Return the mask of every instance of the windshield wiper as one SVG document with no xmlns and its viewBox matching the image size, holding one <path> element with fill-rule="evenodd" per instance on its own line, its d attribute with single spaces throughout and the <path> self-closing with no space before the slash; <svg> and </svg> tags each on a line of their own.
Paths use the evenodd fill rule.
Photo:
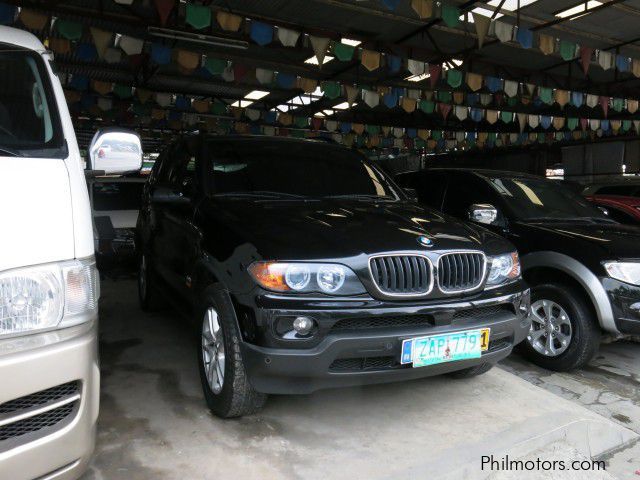
<svg viewBox="0 0 640 480">
<path fill-rule="evenodd" d="M 8 155 L 17 157 L 21 156 L 21 153 L 19 151 L 15 150 L 8 149 L 7 147 L 0 147 L 0 154 L 8 154 Z"/>
<path fill-rule="evenodd" d="M 576 222 L 574 223 L 586 222 L 599 223 L 597 222 L 606 223 L 617 223 L 616 221 L 611 219 L 598 217 L 586 216 L 581 217 L 577 216 L 575 217 L 528 217 L 523 219 L 524 221 L 531 222 L 541 221 L 546 222 Z"/>
<path fill-rule="evenodd" d="M 372 194 L 344 194 L 340 195 L 329 195 L 322 198 L 329 199 L 354 199 L 375 200 L 395 200 L 395 198 L 391 196 L 386 195 L 384 196 Z"/>
<path fill-rule="evenodd" d="M 214 197 L 243 197 L 266 198 L 293 198 L 302 199 L 307 197 L 303 195 L 289 193 L 283 192 L 272 191 L 262 190 L 264 191 L 230 192 L 218 193 L 214 194 Z"/>
</svg>

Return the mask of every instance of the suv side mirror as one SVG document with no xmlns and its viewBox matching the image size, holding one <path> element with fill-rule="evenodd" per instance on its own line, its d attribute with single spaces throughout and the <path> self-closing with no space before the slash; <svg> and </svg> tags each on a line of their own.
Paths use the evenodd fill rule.
<svg viewBox="0 0 640 480">
<path fill-rule="evenodd" d="M 468 216 L 471 221 L 482 224 L 489 225 L 495 224 L 495 223 L 498 218 L 498 211 L 493 205 L 489 204 L 472 204 L 468 210 Z"/>
<path fill-rule="evenodd" d="M 413 188 L 404 187 L 402 190 L 406 194 L 409 199 L 416 201 L 418 200 L 418 197 L 417 190 Z"/>
<path fill-rule="evenodd" d="M 90 171 L 99 171 L 103 174 L 121 174 L 139 171 L 142 166 L 142 149 L 140 137 L 135 132 L 124 129 L 111 127 L 98 130 L 94 136 L 88 150 L 89 161 L 87 166 Z"/>
</svg>

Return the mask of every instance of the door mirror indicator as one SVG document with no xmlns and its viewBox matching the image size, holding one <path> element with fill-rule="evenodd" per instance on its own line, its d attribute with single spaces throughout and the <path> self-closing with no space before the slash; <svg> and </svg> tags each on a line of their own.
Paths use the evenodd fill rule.
<svg viewBox="0 0 640 480">
<path fill-rule="evenodd" d="M 402 189 L 409 199 L 416 201 L 418 200 L 417 190 L 413 188 L 410 188 L 406 187 Z"/>
<path fill-rule="evenodd" d="M 140 137 L 134 132 L 129 130 L 118 128 L 105 128 L 97 131 L 93 138 L 88 150 L 88 163 L 87 168 L 92 171 L 99 171 L 103 174 L 121 174 L 139 171 L 142 166 L 142 149 Z"/>
<path fill-rule="evenodd" d="M 468 216 L 471 221 L 482 224 L 489 225 L 494 224 L 498 217 L 498 211 L 493 205 L 489 204 L 472 204 L 468 210 Z"/>
<path fill-rule="evenodd" d="M 161 187 L 157 187 L 154 191 L 151 197 L 151 201 L 155 204 L 176 205 L 186 205 L 190 203 L 190 199 L 181 193 L 175 192 L 169 188 Z"/>
</svg>

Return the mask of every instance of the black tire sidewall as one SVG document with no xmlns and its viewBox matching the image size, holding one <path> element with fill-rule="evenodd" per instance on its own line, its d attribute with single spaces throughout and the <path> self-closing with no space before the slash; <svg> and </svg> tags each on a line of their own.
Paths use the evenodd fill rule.
<svg viewBox="0 0 640 480">
<path fill-rule="evenodd" d="M 549 300 L 558 304 L 567 312 L 572 329 L 572 335 L 569 346 L 562 354 L 554 357 L 549 357 L 539 353 L 531 346 L 528 340 L 523 341 L 524 351 L 527 357 L 535 363 L 545 368 L 558 371 L 567 371 L 585 365 L 593 356 L 599 347 L 600 330 L 586 301 L 574 288 L 566 285 L 549 283 L 532 287 L 531 300 L 532 304 L 540 300 Z"/>
<path fill-rule="evenodd" d="M 208 407 L 217 415 L 224 418 L 228 417 L 233 401 L 234 391 L 238 369 L 243 368 L 241 359 L 236 358 L 236 346 L 239 342 L 239 335 L 238 330 L 233 312 L 229 312 L 226 306 L 226 302 L 222 301 L 221 296 L 225 293 L 219 288 L 213 285 L 204 291 L 200 305 L 197 311 L 199 316 L 198 327 L 198 363 L 203 392 Z M 206 312 L 209 307 L 215 308 L 218 314 L 219 323 L 224 337 L 225 359 L 224 378 L 222 389 L 217 395 L 210 387 L 206 377 L 202 352 L 202 328 Z"/>
</svg>

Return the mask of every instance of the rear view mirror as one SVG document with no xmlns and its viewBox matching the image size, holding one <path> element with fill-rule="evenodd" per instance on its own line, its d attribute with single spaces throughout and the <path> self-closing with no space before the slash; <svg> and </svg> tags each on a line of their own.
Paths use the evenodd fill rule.
<svg viewBox="0 0 640 480">
<path fill-rule="evenodd" d="M 468 216 L 471 221 L 482 224 L 489 225 L 494 224 L 498 217 L 498 211 L 493 205 L 489 204 L 472 204 L 469 208 L 468 212 Z"/>
<path fill-rule="evenodd" d="M 142 148 L 140 138 L 135 132 L 129 130 L 117 128 L 106 128 L 98 130 L 94 136 L 88 151 L 89 157 L 89 161 L 88 170 L 94 170 L 104 171 L 104 174 L 121 174 L 139 171 L 142 166 Z"/>
</svg>

